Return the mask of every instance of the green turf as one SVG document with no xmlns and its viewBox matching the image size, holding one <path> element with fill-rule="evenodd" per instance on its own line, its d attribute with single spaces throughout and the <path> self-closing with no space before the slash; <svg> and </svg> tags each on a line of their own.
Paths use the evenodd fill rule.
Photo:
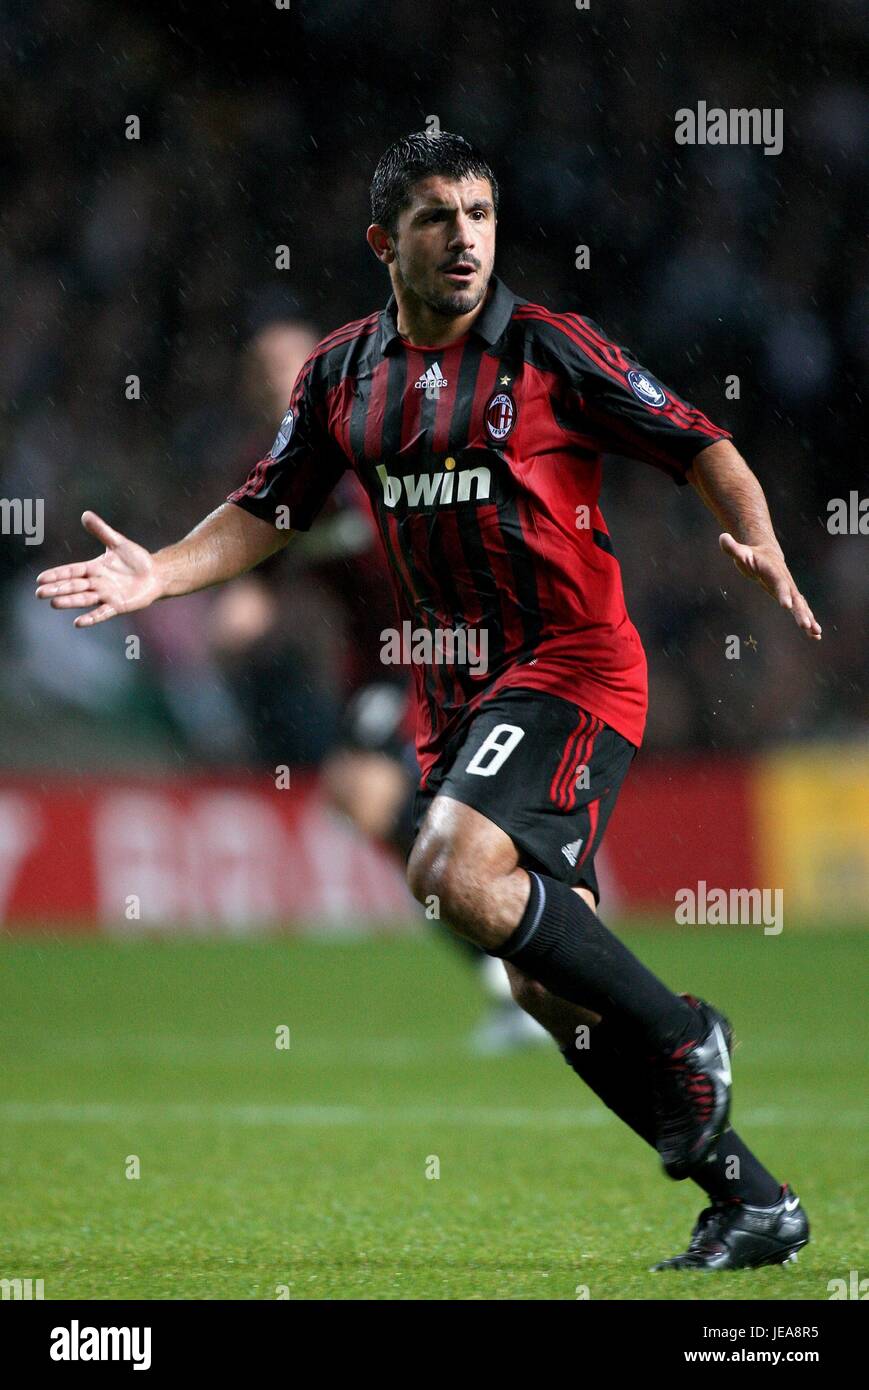
<svg viewBox="0 0 869 1390">
<path fill-rule="evenodd" d="M 460 956 L 431 936 L 344 942 L 313 940 L 143 942 L 5 940 L 0 946 L 2 1181 L 0 1185 L 1 1277 L 44 1278 L 46 1298 L 275 1298 L 280 1285 L 297 1298 L 574 1299 L 583 1285 L 592 1299 L 826 1299 L 828 1280 L 868 1271 L 860 1210 L 865 1160 L 863 989 L 866 935 L 854 932 L 783 933 L 780 938 L 731 927 L 646 932 L 621 927 L 626 938 L 674 987 L 706 993 L 730 1013 L 737 1031 L 735 1122 L 765 1161 L 802 1195 L 816 1234 L 796 1266 L 723 1276 L 651 1275 L 650 1263 L 683 1247 L 701 1201 L 698 1189 L 661 1178 L 653 1154 L 617 1122 L 549 1049 L 480 1062 L 467 1052 L 466 1039 L 482 1008 L 478 986 Z M 290 1049 L 275 1049 L 277 1026 L 290 1027 Z M 129 1154 L 141 1160 L 139 1180 L 124 1177 Z M 440 1159 L 440 1179 L 425 1177 L 430 1155 Z"/>
</svg>

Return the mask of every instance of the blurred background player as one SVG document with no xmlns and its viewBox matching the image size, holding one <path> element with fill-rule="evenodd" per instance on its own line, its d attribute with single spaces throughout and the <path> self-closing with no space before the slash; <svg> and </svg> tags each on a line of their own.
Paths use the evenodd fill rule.
<svg viewBox="0 0 869 1390">
<path fill-rule="evenodd" d="M 273 560 L 212 596 L 207 630 L 209 648 L 243 727 L 247 756 L 260 765 L 317 766 L 338 736 L 344 690 L 354 683 L 354 644 L 348 640 L 347 595 L 357 586 L 344 581 L 354 558 L 372 547 L 375 532 L 359 503 L 360 491 L 352 486 L 342 489 L 322 520 L 290 557 L 293 582 L 289 586 L 282 566 Z M 252 426 L 238 453 L 241 463 L 254 463 L 277 431 L 298 372 L 317 340 L 315 328 L 301 319 L 283 317 L 268 320 L 254 334 L 246 350 L 242 378 Z"/>
<path fill-rule="evenodd" d="M 320 774 L 329 800 L 365 834 L 393 848 L 404 866 L 415 837 L 413 807 L 419 774 L 413 744 L 415 721 L 412 687 L 390 682 L 375 682 L 357 690 L 345 710 L 338 746 L 325 760 Z M 443 930 L 441 936 L 453 943 L 476 973 L 488 1002 L 488 1011 L 470 1038 L 471 1050 L 484 1055 L 497 1055 L 548 1041 L 547 1030 L 514 1002 L 503 965 L 451 931 Z"/>
</svg>

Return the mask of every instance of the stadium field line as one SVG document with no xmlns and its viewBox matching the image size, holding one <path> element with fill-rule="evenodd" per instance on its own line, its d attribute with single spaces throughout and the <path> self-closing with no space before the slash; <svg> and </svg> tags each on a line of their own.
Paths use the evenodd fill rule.
<svg viewBox="0 0 869 1390">
<path fill-rule="evenodd" d="M 274 1035 L 265 1033 L 259 1037 L 248 1034 L 234 1038 L 204 1038 L 200 1035 L 190 1037 L 162 1034 L 154 1036 L 67 1037 L 55 1036 L 45 1040 L 42 1049 L 38 1037 L 28 1042 L 27 1055 L 31 1060 L 41 1051 L 54 1056 L 59 1049 L 66 1059 L 74 1061 L 105 1060 L 110 1052 L 113 1060 L 162 1061 L 183 1058 L 185 1065 L 201 1062 L 210 1065 L 235 1061 L 244 1065 L 256 1060 L 271 1066 L 275 1054 Z M 369 1038 L 349 1039 L 307 1036 L 299 1030 L 292 1030 L 292 1048 L 288 1051 L 295 1066 L 345 1063 L 370 1064 L 400 1068 L 417 1062 L 430 1062 L 435 1055 L 440 1059 L 466 1057 L 473 1051 L 469 1038 L 461 1035 L 451 1039 L 404 1036 L 376 1039 Z"/>
<path fill-rule="evenodd" d="M 291 1126 L 306 1127 L 408 1125 L 437 1123 L 487 1127 L 491 1126 L 569 1129 L 595 1128 L 618 1121 L 605 1109 L 417 1105 L 384 1107 L 275 1104 L 237 1105 L 226 1103 L 110 1103 L 25 1102 L 0 1102 L 0 1121 L 22 1124 L 55 1122 L 68 1123 L 156 1123 L 174 1121 L 233 1123 L 257 1126 Z M 739 1118 L 740 1126 L 780 1128 L 803 1128 L 806 1120 L 804 1108 L 766 1107 L 747 1109 Z M 869 1126 L 869 1112 L 843 1111 L 822 1116 L 824 1127 L 858 1130 Z"/>
<path fill-rule="evenodd" d="M 256 1059 L 270 1066 L 274 1052 L 274 1039 L 271 1035 L 212 1038 L 162 1034 L 155 1036 L 62 1037 L 54 1034 L 41 1040 L 38 1036 L 28 1041 L 27 1056 L 31 1060 L 41 1051 L 56 1057 L 58 1050 L 70 1061 L 105 1060 L 110 1051 L 113 1060 L 163 1061 L 168 1058 L 184 1058 L 184 1064 L 237 1062 L 247 1064 Z M 291 1056 L 294 1066 L 345 1064 L 369 1064 L 398 1068 L 418 1062 L 477 1055 L 468 1036 L 459 1036 L 446 1040 L 442 1037 L 401 1036 L 351 1039 L 307 1035 L 299 1029 L 292 1030 Z M 737 1063 L 749 1057 L 752 1063 L 791 1057 L 794 1043 L 788 1038 L 761 1038 L 737 1039 Z M 812 1060 L 818 1062 L 827 1057 L 863 1059 L 865 1050 L 857 1038 L 850 1047 L 833 1038 L 825 1049 L 822 1041 L 812 1041 Z M 480 1058 L 485 1062 L 500 1059 Z"/>
</svg>

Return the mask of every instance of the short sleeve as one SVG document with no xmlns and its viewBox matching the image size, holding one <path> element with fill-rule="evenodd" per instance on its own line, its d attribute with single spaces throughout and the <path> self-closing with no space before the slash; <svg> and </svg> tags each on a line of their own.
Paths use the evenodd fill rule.
<svg viewBox="0 0 869 1390">
<path fill-rule="evenodd" d="M 728 431 L 714 424 L 708 417 L 643 367 L 630 351 L 607 338 L 596 323 L 578 314 L 558 315 L 557 357 L 568 384 L 568 417 L 585 435 L 591 435 L 602 451 L 624 455 L 659 467 L 681 484 L 687 483 L 686 473 L 697 454 L 712 443 L 733 437 Z"/>
<path fill-rule="evenodd" d="M 328 431 L 326 401 L 318 370 L 318 354 L 316 349 L 300 371 L 293 390 L 289 407 L 281 422 L 277 436 L 268 454 L 254 465 L 244 483 L 225 499 L 283 529 L 308 530 L 348 465 L 346 457 Z"/>
</svg>

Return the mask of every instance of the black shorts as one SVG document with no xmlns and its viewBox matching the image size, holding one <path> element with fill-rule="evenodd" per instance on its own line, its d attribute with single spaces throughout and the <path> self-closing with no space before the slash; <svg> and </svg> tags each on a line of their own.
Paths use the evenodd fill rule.
<svg viewBox="0 0 869 1390">
<path fill-rule="evenodd" d="M 520 851 L 520 864 L 574 886 L 587 886 L 600 901 L 594 859 L 625 775 L 638 748 L 599 719 L 571 702 L 536 690 L 510 689 L 488 700 L 450 742 L 414 799 L 414 823 L 417 833 L 433 799 L 441 793 L 475 809 L 506 832 Z"/>
</svg>

